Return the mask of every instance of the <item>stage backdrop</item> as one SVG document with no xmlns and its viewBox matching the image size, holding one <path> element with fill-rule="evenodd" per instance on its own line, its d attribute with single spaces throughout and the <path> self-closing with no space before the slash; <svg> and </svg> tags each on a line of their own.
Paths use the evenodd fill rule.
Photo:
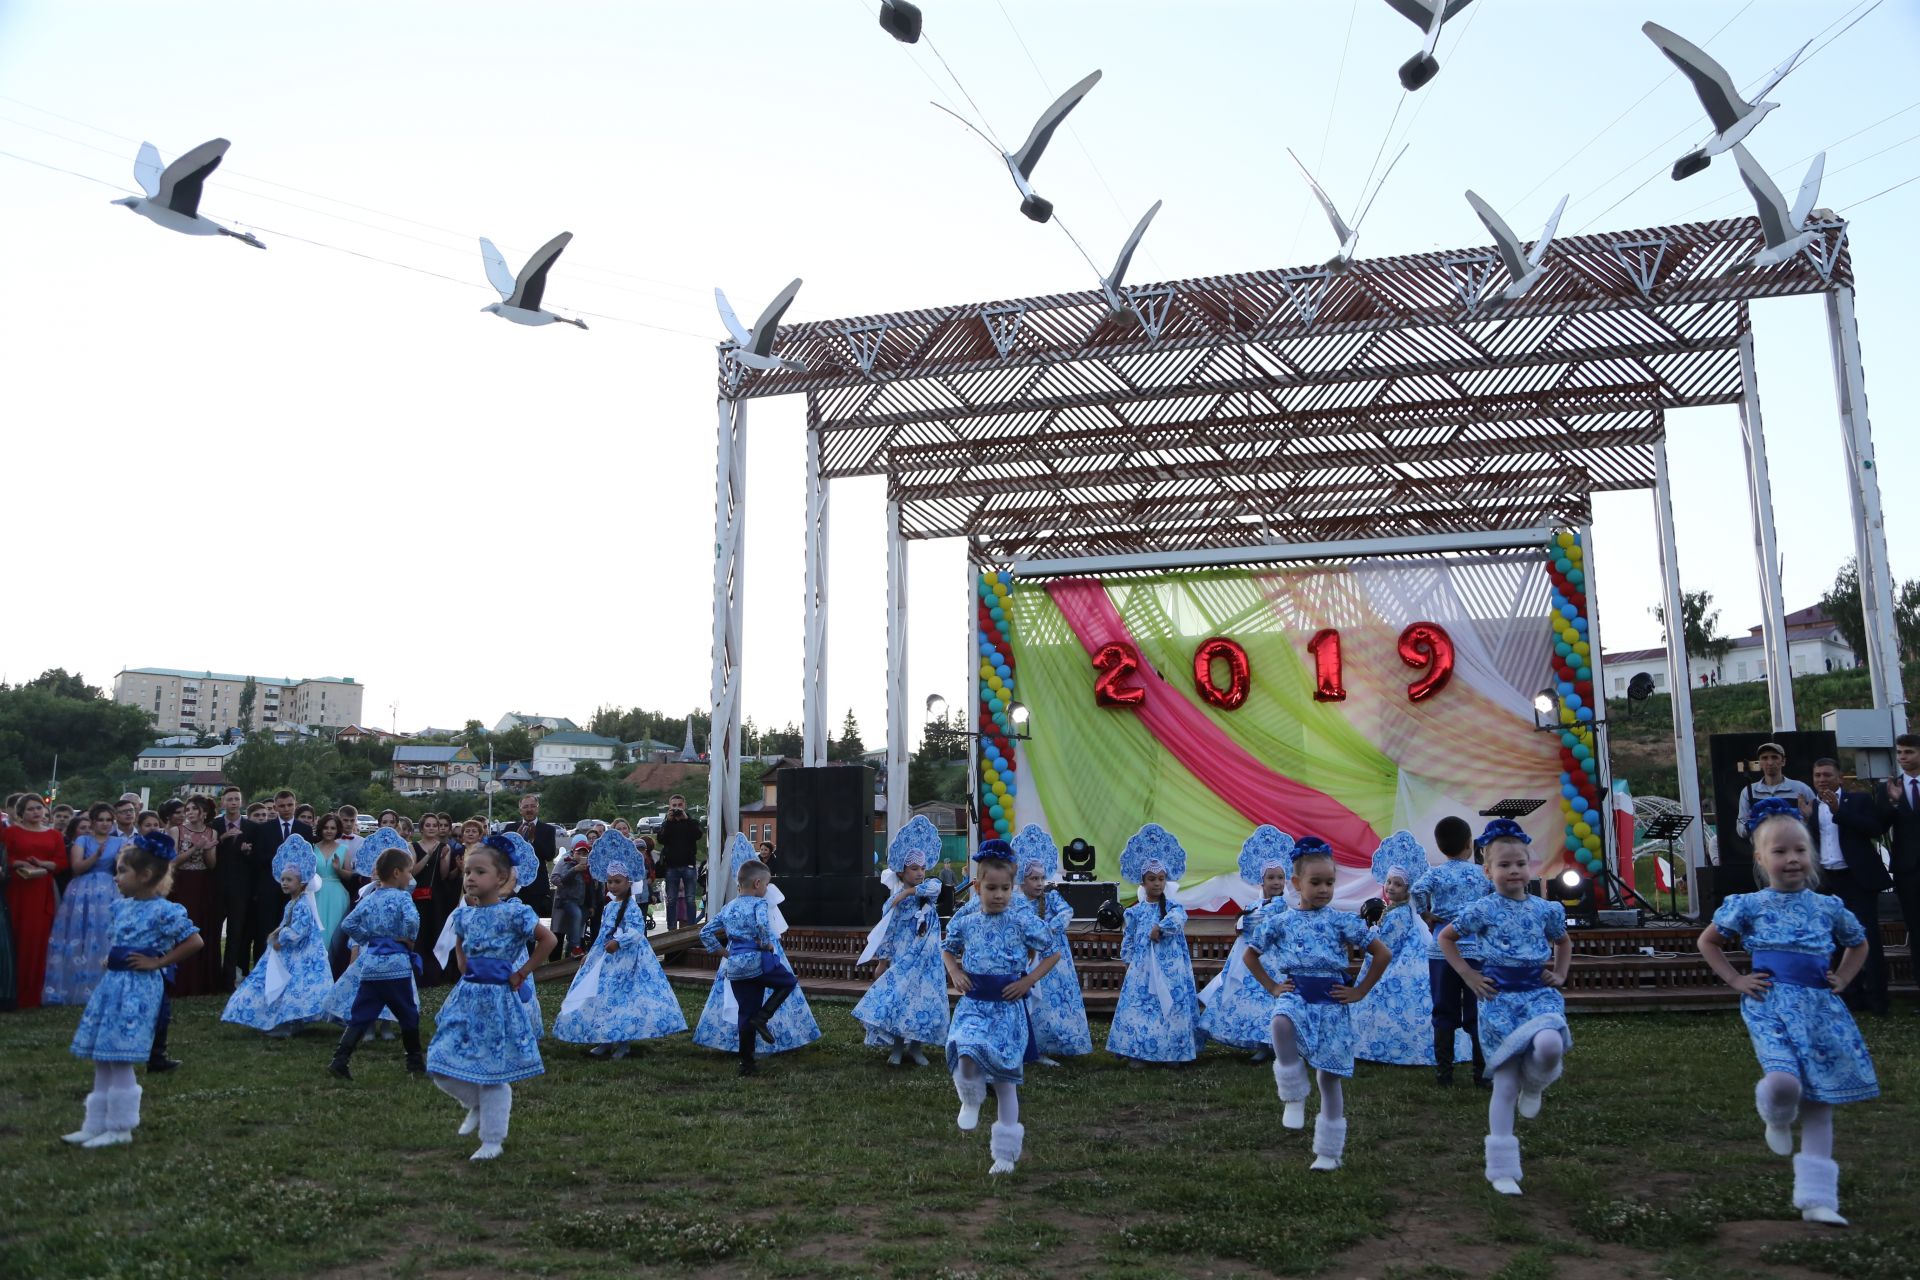
<svg viewBox="0 0 1920 1280">
<path fill-rule="evenodd" d="M 1043 824 L 1061 844 L 1077 836 L 1097 845 L 1100 876 L 1116 879 L 1124 840 L 1148 820 L 1174 832 L 1189 854 L 1180 899 L 1203 909 L 1253 897 L 1235 871 L 1241 842 L 1261 822 L 1330 840 L 1341 861 L 1340 905 L 1354 906 L 1375 892 L 1366 868 L 1380 838 L 1403 827 L 1430 846 L 1434 822 L 1451 813 L 1480 826 L 1476 811 L 1507 797 L 1560 797 L 1559 735 L 1535 731 L 1531 699 L 1552 680 L 1548 579 L 1540 550 L 1499 554 L 1019 582 L 1009 590 L 1004 610 L 1019 697 L 1032 711 L 1033 738 L 1018 744 L 1013 818 Z M 1560 810 L 1551 802 L 1525 821 L 1550 874 L 1565 858 Z"/>
</svg>

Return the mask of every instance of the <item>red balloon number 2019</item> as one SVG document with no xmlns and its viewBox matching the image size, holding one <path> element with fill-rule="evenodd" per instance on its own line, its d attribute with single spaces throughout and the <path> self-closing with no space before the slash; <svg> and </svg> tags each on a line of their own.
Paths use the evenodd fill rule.
<svg viewBox="0 0 1920 1280">
<path fill-rule="evenodd" d="M 1229 638 L 1212 637 L 1197 648 L 1192 669 L 1196 692 L 1211 705 L 1230 711 L 1244 705 L 1250 691 L 1250 663 L 1244 646 Z M 1450 636 L 1441 625 L 1418 621 L 1405 628 L 1398 638 L 1397 650 L 1404 664 L 1422 673 L 1406 687 L 1410 702 L 1423 702 L 1445 688 L 1454 672 L 1455 652 Z M 1134 680 L 1142 666 L 1136 648 L 1130 643 L 1118 641 L 1103 645 L 1093 656 L 1096 703 L 1108 707 L 1135 707 L 1145 702 L 1148 689 Z M 1330 627 L 1316 633 L 1306 645 L 1314 667 L 1314 698 L 1320 702 L 1345 701 L 1340 632 Z"/>
</svg>

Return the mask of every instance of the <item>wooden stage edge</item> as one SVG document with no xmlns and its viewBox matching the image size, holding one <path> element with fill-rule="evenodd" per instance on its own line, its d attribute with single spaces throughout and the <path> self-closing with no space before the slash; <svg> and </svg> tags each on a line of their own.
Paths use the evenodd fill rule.
<svg viewBox="0 0 1920 1280">
<path fill-rule="evenodd" d="M 1621 1013 L 1735 1009 L 1739 996 L 1716 979 L 1696 950 L 1697 926 L 1654 926 L 1626 929 L 1572 929 L 1576 949 L 1565 993 L 1569 1013 Z M 870 986 L 873 967 L 854 964 L 865 945 L 866 928 L 795 927 L 783 939 L 791 963 L 809 997 L 857 1000 Z M 1111 1013 L 1126 973 L 1118 957 L 1120 935 L 1077 921 L 1069 935 L 1087 1009 L 1096 1014 Z M 708 987 L 713 979 L 719 957 L 701 949 L 695 927 L 656 933 L 650 940 L 675 985 Z M 1224 964 L 1234 940 L 1231 920 L 1203 917 L 1187 930 L 1197 985 L 1204 985 Z M 1892 996 L 1899 1002 L 1920 996 L 1904 925 L 1889 922 L 1883 926 Z M 542 983 L 569 980 L 580 962 L 570 959 L 548 963 L 534 975 Z M 1745 952 L 1728 953 L 1736 968 L 1744 971 L 1749 963 Z"/>
</svg>

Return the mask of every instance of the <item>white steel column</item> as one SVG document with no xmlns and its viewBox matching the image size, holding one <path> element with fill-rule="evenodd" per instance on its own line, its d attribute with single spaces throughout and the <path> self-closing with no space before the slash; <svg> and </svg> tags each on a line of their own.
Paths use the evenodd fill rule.
<svg viewBox="0 0 1920 1280">
<path fill-rule="evenodd" d="M 1704 863 L 1704 818 L 1702 814 L 1692 707 L 1690 664 L 1684 641 L 1682 585 L 1677 563 L 1677 545 L 1665 440 L 1654 443 L 1655 485 L 1653 501 L 1659 544 L 1663 589 L 1662 606 L 1667 625 L 1667 668 L 1672 714 L 1679 804 L 1682 812 L 1695 818 L 1683 838 L 1692 913 L 1698 915 L 1700 898 L 1693 888 L 1700 883 L 1699 872 Z"/>
<path fill-rule="evenodd" d="M 718 403 L 711 718 L 709 737 L 708 840 L 708 900 L 713 910 L 727 898 L 727 841 L 739 828 L 741 681 L 744 546 L 746 402 L 721 399 Z"/>
<path fill-rule="evenodd" d="M 1826 299 L 1835 378 L 1845 451 L 1866 642 L 1874 706 L 1893 709 L 1895 730 L 1904 731 L 1906 702 L 1895 619 L 1893 580 L 1889 564 L 1883 512 L 1864 386 L 1864 376 L 1852 287 L 1844 287 L 1828 293 Z"/>
<path fill-rule="evenodd" d="M 1750 330 L 1740 336 L 1738 349 L 1742 375 L 1742 396 L 1740 410 L 1762 609 L 1762 641 L 1773 730 L 1788 733 L 1796 728 L 1789 644 L 1786 632 L 1779 559 L 1752 334 Z"/>
<path fill-rule="evenodd" d="M 1583 589 L 1586 599 L 1586 616 L 1589 626 L 1586 636 L 1590 650 L 1588 658 L 1592 679 L 1592 699 L 1594 743 L 1593 756 L 1597 768 L 1596 783 L 1603 829 L 1601 833 L 1603 862 L 1608 862 L 1617 876 L 1619 867 L 1614 828 L 1608 729 L 1605 673 L 1601 632 L 1601 609 L 1597 589 L 1596 559 L 1591 524 L 1576 529 L 1582 549 Z"/>
<path fill-rule="evenodd" d="M 890 499 L 886 505 L 887 534 L 886 549 L 887 575 L 887 724 L 886 759 L 887 820 L 889 842 L 905 825 L 909 817 L 908 790 L 908 664 L 907 643 L 908 617 L 907 544 L 903 535 L 901 503 Z"/>
<path fill-rule="evenodd" d="M 822 471 L 821 435 L 812 395 L 808 397 L 809 423 L 806 439 L 806 479 L 805 574 L 803 614 L 803 763 L 808 767 L 820 767 L 827 762 L 829 743 L 826 703 L 828 620 L 828 558 L 829 488 Z"/>
</svg>

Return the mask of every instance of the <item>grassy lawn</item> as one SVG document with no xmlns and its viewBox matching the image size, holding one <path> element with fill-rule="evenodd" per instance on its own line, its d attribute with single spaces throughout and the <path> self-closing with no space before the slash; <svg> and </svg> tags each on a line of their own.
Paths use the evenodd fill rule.
<svg viewBox="0 0 1920 1280">
<path fill-rule="evenodd" d="M 1887 1098 L 1840 1112 L 1843 1232 L 1801 1224 L 1789 1208 L 1790 1168 L 1765 1150 L 1750 1098 L 1756 1069 L 1736 1014 L 1578 1018 L 1567 1076 L 1523 1130 L 1527 1197 L 1503 1202 L 1480 1178 L 1485 1096 L 1467 1087 L 1438 1092 L 1422 1072 L 1363 1066 L 1347 1095 L 1352 1138 L 1344 1171 L 1309 1176 L 1308 1134 L 1282 1130 L 1270 1072 L 1216 1050 L 1188 1068 L 1126 1070 L 1104 1055 L 1031 1076 L 1024 1102 L 1029 1154 L 1013 1177 L 989 1180 L 986 1128 L 959 1136 L 952 1087 L 939 1068 L 890 1072 L 860 1044 L 846 1004 L 818 1003 L 824 1041 L 739 1081 L 729 1060 L 677 1038 L 616 1064 L 547 1041 L 549 1075 L 518 1087 L 505 1158 L 471 1165 L 453 1101 L 403 1074 L 397 1043 L 364 1046 L 351 1085 L 322 1073 L 332 1037 L 319 1030 L 279 1043 L 217 1024 L 218 1001 L 179 1001 L 172 1048 L 187 1066 L 146 1084 L 145 1121 L 133 1146 L 83 1153 L 57 1141 L 77 1124 L 91 1069 L 65 1053 L 76 1012 L 55 1010 L 0 1018 L 0 1276 L 71 1277 L 636 1275 L 990 1277 L 1295 1275 L 1504 1278 L 1833 1276 L 1886 1280 L 1919 1272 L 1920 1019 L 1906 1012 L 1866 1026 Z"/>
</svg>

